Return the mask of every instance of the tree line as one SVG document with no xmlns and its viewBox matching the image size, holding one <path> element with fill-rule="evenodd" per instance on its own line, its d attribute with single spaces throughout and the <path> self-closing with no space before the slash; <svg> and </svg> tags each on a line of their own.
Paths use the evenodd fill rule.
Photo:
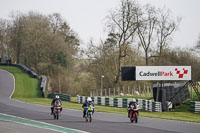
<svg viewBox="0 0 200 133">
<path fill-rule="evenodd" d="M 71 29 L 67 22 L 59 13 L 54 13 L 47 16 L 37 12 L 30 12 L 26 13 L 14 12 L 9 20 L 0 19 L 0 57 L 6 59 L 10 58 L 17 63 L 26 65 L 30 67 L 40 74 L 44 74 L 48 76 L 48 90 L 51 92 L 59 92 L 68 93 L 72 95 L 80 94 L 83 95 L 88 95 L 91 90 L 100 89 L 103 79 L 104 88 L 116 87 L 126 85 L 136 84 L 132 82 L 121 82 L 121 67 L 124 66 L 151 65 L 192 65 L 192 79 L 198 81 L 200 78 L 200 62 L 198 54 L 200 49 L 200 41 L 193 47 L 189 49 L 183 49 L 175 47 L 171 47 L 173 35 L 178 29 L 181 19 L 180 17 L 174 17 L 168 9 L 163 9 L 157 8 L 149 4 L 141 5 L 136 1 L 122 0 L 119 5 L 106 16 L 106 23 L 107 38 L 95 44 L 91 39 L 87 49 L 81 50 L 80 47 L 80 40 L 76 32 Z M 137 82 L 137 84 L 144 84 L 144 82 Z"/>
</svg>

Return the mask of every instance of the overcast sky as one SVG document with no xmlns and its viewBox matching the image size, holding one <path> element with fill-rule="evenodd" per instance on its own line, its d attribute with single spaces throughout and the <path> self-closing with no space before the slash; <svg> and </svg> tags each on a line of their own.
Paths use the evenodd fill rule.
<svg viewBox="0 0 200 133">
<path fill-rule="evenodd" d="M 7 19 L 12 11 L 28 12 L 29 11 L 36 11 L 46 15 L 51 14 L 56 12 L 61 14 L 63 18 L 67 21 L 71 28 L 77 33 L 79 37 L 82 41 L 82 47 L 85 47 L 91 38 L 96 41 L 100 40 L 100 38 L 104 39 L 105 35 L 105 18 L 109 13 L 110 10 L 117 7 L 119 4 L 120 0 L 0 0 L 0 18 L 4 18 Z M 152 3 L 151 4 L 161 8 L 165 7 L 170 9 L 174 16 L 178 16 L 182 17 L 182 20 L 179 29 L 180 30 L 175 33 L 172 44 L 176 46 L 183 47 L 194 46 L 197 41 L 198 37 L 200 34 L 200 0 L 137 0 L 142 4 Z"/>
</svg>

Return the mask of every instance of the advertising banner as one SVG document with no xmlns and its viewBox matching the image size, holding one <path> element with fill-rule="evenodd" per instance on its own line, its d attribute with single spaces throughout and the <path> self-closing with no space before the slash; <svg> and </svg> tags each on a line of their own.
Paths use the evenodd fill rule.
<svg viewBox="0 0 200 133">
<path fill-rule="evenodd" d="M 191 66 L 136 66 L 136 80 L 191 80 Z"/>
</svg>

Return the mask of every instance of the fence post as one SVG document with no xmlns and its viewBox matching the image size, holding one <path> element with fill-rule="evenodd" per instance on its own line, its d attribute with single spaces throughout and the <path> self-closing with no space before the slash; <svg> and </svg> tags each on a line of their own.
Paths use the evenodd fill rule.
<svg viewBox="0 0 200 133">
<path fill-rule="evenodd" d="M 125 90 L 124 92 L 125 89 L 123 85 L 123 92 L 125 96 Z"/>
<path fill-rule="evenodd" d="M 133 97 L 134 88 L 132 88 L 132 95 Z"/>
<path fill-rule="evenodd" d="M 130 94 L 130 89 L 128 85 L 128 94 Z"/>
<path fill-rule="evenodd" d="M 96 95 L 98 96 L 98 88 L 96 91 Z"/>
<path fill-rule="evenodd" d="M 138 91 L 141 95 L 141 89 L 139 84 Z"/>
</svg>

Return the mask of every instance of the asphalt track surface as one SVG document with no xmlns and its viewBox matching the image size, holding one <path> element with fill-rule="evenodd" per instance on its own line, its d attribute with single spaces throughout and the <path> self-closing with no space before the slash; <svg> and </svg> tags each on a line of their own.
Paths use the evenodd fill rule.
<svg viewBox="0 0 200 133">
<path fill-rule="evenodd" d="M 151 118 L 139 117 L 139 123 L 130 123 L 126 115 L 115 114 L 95 112 L 92 123 L 86 123 L 82 116 L 82 111 L 75 110 L 69 109 L 63 109 L 61 116 L 59 120 L 53 120 L 53 118 L 50 114 L 50 107 L 26 103 L 10 99 L 13 92 L 14 84 L 15 80 L 11 74 L 5 71 L 0 69 L 0 113 L 5 114 L 11 115 L 28 119 L 47 123 L 63 127 L 75 129 L 87 132 L 98 133 L 134 133 L 132 132 L 139 133 L 196 133 L 200 133 L 200 124 L 197 123 L 185 122 L 171 120 L 155 119 Z M 7 133 L 6 127 L 10 124 L 11 131 L 15 129 L 17 130 L 14 132 L 22 132 L 28 128 L 33 131 L 37 132 L 45 132 L 43 133 L 49 132 L 42 129 L 38 129 L 35 127 L 25 127 L 21 125 L 6 121 L 0 120 L 0 132 Z M 5 131 L 3 131 L 2 125 L 5 125 Z M 17 128 L 21 126 L 24 128 Z"/>
</svg>

